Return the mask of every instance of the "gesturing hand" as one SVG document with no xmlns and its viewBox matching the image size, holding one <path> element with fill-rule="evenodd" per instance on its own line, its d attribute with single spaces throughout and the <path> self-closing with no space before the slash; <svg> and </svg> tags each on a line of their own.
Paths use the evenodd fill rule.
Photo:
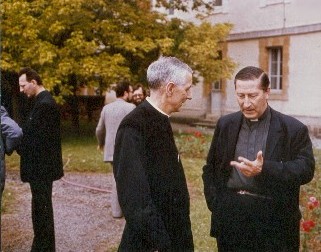
<svg viewBox="0 0 321 252">
<path fill-rule="evenodd" d="M 231 161 L 230 164 L 231 165 L 240 170 L 240 172 L 244 175 L 248 177 L 252 177 L 257 175 L 261 173 L 264 160 L 262 151 L 259 151 L 257 154 L 256 160 L 252 161 L 249 160 L 243 157 L 238 157 L 238 161 L 240 162 L 235 161 Z"/>
</svg>

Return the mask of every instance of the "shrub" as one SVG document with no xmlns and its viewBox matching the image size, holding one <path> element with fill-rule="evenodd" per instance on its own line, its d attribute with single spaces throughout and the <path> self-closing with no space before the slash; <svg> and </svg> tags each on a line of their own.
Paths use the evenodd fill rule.
<svg viewBox="0 0 321 252">
<path fill-rule="evenodd" d="M 300 204 L 300 209 L 302 213 L 301 228 L 301 252 L 316 251 L 320 251 L 321 243 L 321 222 L 320 224 L 321 216 L 320 200 L 321 182 L 321 176 L 320 172 L 321 164 L 321 150 L 316 150 L 315 148 L 314 152 L 316 161 L 316 166 L 315 175 L 312 181 L 306 185 L 301 187 Z"/>
<path fill-rule="evenodd" d="M 212 137 L 211 135 L 207 135 L 202 133 L 201 131 L 195 130 L 194 131 L 180 132 L 176 134 L 175 135 L 175 140 L 179 153 L 185 157 L 194 158 L 203 158 L 205 159 L 208 153 Z"/>
</svg>

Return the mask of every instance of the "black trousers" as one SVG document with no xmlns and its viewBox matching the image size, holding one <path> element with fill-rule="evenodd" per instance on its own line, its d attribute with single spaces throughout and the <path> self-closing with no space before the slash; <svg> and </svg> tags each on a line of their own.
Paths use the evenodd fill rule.
<svg viewBox="0 0 321 252">
<path fill-rule="evenodd" d="M 51 252 L 55 251 L 55 242 L 54 221 L 52 201 L 52 190 L 53 182 L 30 182 L 30 186 L 32 195 L 32 220 L 34 233 L 34 237 L 31 252 Z"/>
<path fill-rule="evenodd" d="M 299 220 L 287 219 L 285 216 L 287 209 L 279 210 L 276 205 L 274 199 L 265 199 L 248 195 L 241 195 L 234 192 L 227 191 L 222 197 L 220 219 L 220 231 L 217 238 L 218 250 L 221 252 L 255 252 L 259 251 L 270 252 L 299 252 Z"/>
</svg>

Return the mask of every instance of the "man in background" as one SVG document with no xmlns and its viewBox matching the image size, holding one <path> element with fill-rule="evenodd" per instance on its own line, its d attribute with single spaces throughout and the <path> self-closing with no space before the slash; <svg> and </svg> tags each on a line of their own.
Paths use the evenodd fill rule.
<svg viewBox="0 0 321 252">
<path fill-rule="evenodd" d="M 6 169 L 5 168 L 5 154 L 10 155 L 13 153 L 13 152 L 20 144 L 22 136 L 22 130 L 14 120 L 10 118 L 6 110 L 2 105 L 1 107 L 1 126 L 0 133 L 1 131 L 0 148 L 0 153 L 1 157 L 0 164 L 0 212 L 1 214 L 1 210 L 2 196 L 5 184 Z M 1 249 L 1 215 L 0 217 L 0 251 Z"/>
<path fill-rule="evenodd" d="M 192 69 L 187 65 L 174 57 L 161 57 L 147 68 L 147 77 L 151 95 L 124 119 L 119 127 L 116 139 L 114 158 L 114 173 L 116 181 L 120 204 L 124 214 L 126 223 L 118 251 L 164 251 L 187 252 L 194 250 L 193 239 L 191 230 L 189 196 L 184 172 L 178 151 L 175 143 L 169 118 L 172 113 L 179 111 L 184 102 L 192 98 L 191 92 L 192 82 Z"/>
<path fill-rule="evenodd" d="M 115 141 L 116 133 L 120 123 L 125 116 L 135 108 L 135 105 L 129 102 L 132 98 L 133 89 L 129 82 L 124 81 L 117 84 L 115 89 L 116 95 L 116 101 L 110 103 L 104 106 L 102 110 L 98 124 L 96 128 L 96 137 L 98 141 L 98 149 L 102 150 L 104 156 L 103 158 L 104 162 L 110 162 L 113 166 L 113 158 Z M 117 191 L 115 183 L 114 177 L 113 175 L 112 182 L 111 207 L 113 217 L 118 218 L 122 217 L 122 212 L 118 200 Z"/>
<path fill-rule="evenodd" d="M 55 101 L 50 93 L 44 87 L 41 78 L 37 72 L 32 69 L 27 67 L 22 69 L 19 73 L 19 81 L 20 91 L 24 93 L 29 99 L 34 99 L 34 103 L 30 113 L 27 119 L 22 126 L 23 132 L 23 137 L 21 147 L 19 151 L 21 158 L 20 164 L 21 172 L 21 180 L 24 182 L 29 182 L 32 195 L 32 219 L 34 234 L 31 252 L 42 251 L 55 251 L 55 242 L 54 219 L 52 201 L 52 193 L 53 181 L 60 179 L 63 175 L 63 168 L 60 129 L 60 111 Z"/>
<path fill-rule="evenodd" d="M 269 106 L 268 101 L 270 90 L 270 82 L 266 73 L 260 68 L 250 66 L 242 69 L 237 73 L 234 80 L 236 97 L 241 111 L 221 117 L 217 123 L 214 135 L 207 159 L 207 163 L 203 169 L 204 191 L 208 207 L 212 213 L 211 236 L 216 237 L 219 251 L 266 251 L 290 252 L 299 251 L 300 235 L 300 221 L 299 198 L 300 186 L 311 181 L 314 175 L 315 162 L 307 127 L 296 119 L 276 111 Z"/>
<path fill-rule="evenodd" d="M 145 100 L 146 96 L 146 92 L 143 86 L 144 85 L 138 84 L 134 87 L 133 93 L 132 102 L 137 106 L 143 102 Z"/>
</svg>

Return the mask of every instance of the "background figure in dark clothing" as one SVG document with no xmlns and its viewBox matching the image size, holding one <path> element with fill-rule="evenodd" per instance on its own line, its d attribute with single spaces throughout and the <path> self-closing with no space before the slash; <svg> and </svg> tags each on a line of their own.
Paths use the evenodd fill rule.
<svg viewBox="0 0 321 252">
<path fill-rule="evenodd" d="M 123 212 L 126 222 L 121 241 L 118 251 L 159 251 L 186 252 L 194 250 L 189 211 L 189 196 L 183 168 L 174 140 L 169 118 L 172 113 L 178 111 L 187 99 L 191 99 L 192 69 L 184 63 L 173 57 L 161 57 L 150 65 L 147 71 L 147 77 L 151 93 L 149 97 L 124 118 L 119 127 L 116 138 L 114 157 L 114 175 L 116 180 L 119 202 Z"/>
<path fill-rule="evenodd" d="M 60 114 L 59 109 L 55 101 L 49 92 L 44 87 L 41 79 L 37 72 L 29 68 L 23 68 L 19 74 L 19 81 L 20 91 L 24 93 L 29 98 L 34 98 L 34 104 L 29 116 L 23 126 L 23 134 L 22 144 L 19 153 L 21 156 L 21 180 L 24 182 L 29 182 L 32 195 L 32 217 L 34 237 L 31 251 L 55 251 L 55 243 L 54 220 L 52 202 L 52 191 L 53 181 L 60 179 L 63 175 L 63 170 L 60 129 Z"/>
<path fill-rule="evenodd" d="M 219 251 L 269 251 L 288 252 L 299 251 L 299 228 L 301 215 L 299 208 L 299 198 L 300 186 L 311 181 L 314 175 L 315 162 L 307 127 L 296 119 L 276 111 L 269 106 L 267 101 L 270 93 L 269 80 L 267 75 L 262 69 L 250 66 L 242 69 L 235 76 L 235 90 L 238 103 L 241 111 L 221 117 L 217 123 L 206 164 L 203 169 L 204 191 L 208 207 L 212 213 L 211 235 L 217 238 Z"/>
<path fill-rule="evenodd" d="M 1 125 L 0 152 L 1 157 L 0 162 L 0 214 L 1 212 L 2 194 L 4 189 L 5 183 L 5 154 L 10 155 L 13 153 L 13 152 L 20 144 L 22 136 L 22 130 L 14 120 L 10 118 L 6 110 L 2 105 L 1 108 Z M 0 218 L 0 252 L 1 250 L 1 216 Z"/>
</svg>

